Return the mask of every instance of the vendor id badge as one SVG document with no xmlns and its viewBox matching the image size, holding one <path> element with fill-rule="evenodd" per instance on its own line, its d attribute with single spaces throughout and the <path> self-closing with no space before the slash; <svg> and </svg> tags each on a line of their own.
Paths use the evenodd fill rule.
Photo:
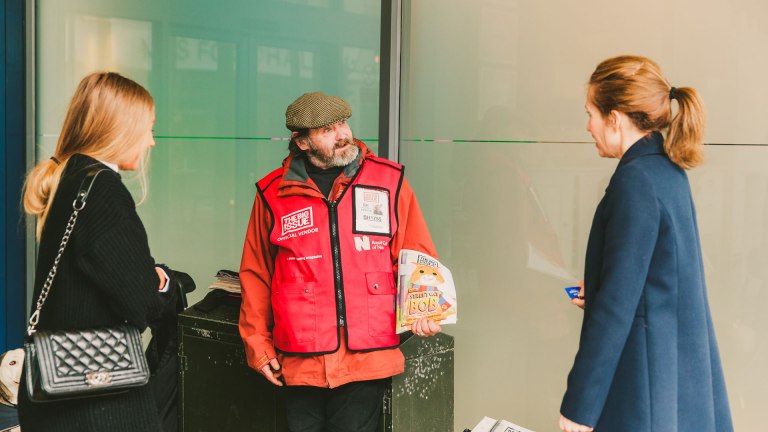
<svg viewBox="0 0 768 432">
<path fill-rule="evenodd" d="M 354 232 L 359 233 L 385 235 L 390 236 L 390 198 L 388 189 L 386 189 L 355 185 L 354 188 L 354 199 L 355 221 Z"/>
</svg>

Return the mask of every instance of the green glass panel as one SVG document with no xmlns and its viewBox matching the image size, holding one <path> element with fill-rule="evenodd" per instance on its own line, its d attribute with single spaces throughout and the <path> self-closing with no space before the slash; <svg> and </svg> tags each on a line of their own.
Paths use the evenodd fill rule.
<svg viewBox="0 0 768 432">
<path fill-rule="evenodd" d="M 139 209 L 150 237 L 150 245 L 157 260 L 192 274 L 200 288 L 191 301 L 204 295 L 218 268 L 238 269 L 244 236 L 257 180 L 278 166 L 287 153 L 288 130 L 284 126 L 285 107 L 302 93 L 317 90 L 344 97 L 354 109 L 350 124 L 354 133 L 376 151 L 378 146 L 380 3 L 374 0 L 133 0 L 36 0 L 36 133 L 39 159 L 49 157 L 56 144 L 66 108 L 80 78 L 96 70 L 113 70 L 131 78 L 148 88 L 156 100 L 156 146 L 151 155 L 149 196 Z M 138 191 L 138 183 L 125 176 L 132 191 Z"/>
</svg>

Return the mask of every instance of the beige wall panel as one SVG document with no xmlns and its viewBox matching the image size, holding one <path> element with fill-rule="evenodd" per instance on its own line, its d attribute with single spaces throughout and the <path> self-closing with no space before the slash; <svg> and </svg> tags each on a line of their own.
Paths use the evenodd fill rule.
<svg viewBox="0 0 768 432">
<path fill-rule="evenodd" d="M 620 54 L 638 54 L 647 56 L 659 62 L 673 86 L 694 86 L 701 92 L 710 119 L 706 141 L 714 143 L 768 143 L 768 81 L 764 78 L 768 65 L 768 25 L 768 3 L 761 0 L 705 1 L 682 0 L 641 2 L 597 0 L 582 2 L 559 0 L 540 2 L 516 0 L 419 0 L 405 2 L 406 18 L 403 81 L 403 137 L 410 139 L 432 138 L 573 141 L 585 141 L 583 107 L 586 81 L 597 63 L 607 57 Z"/>
<path fill-rule="evenodd" d="M 767 319 L 762 307 L 768 292 L 768 234 L 765 222 L 768 211 L 768 84 L 763 76 L 768 67 L 768 3 L 761 1 L 606 1 L 574 2 L 419 0 L 405 2 L 402 102 L 401 158 L 429 222 L 442 261 L 452 269 L 460 295 L 459 324 L 444 329 L 456 337 L 456 428 L 471 427 L 484 415 L 508 419 L 540 432 L 555 430 L 560 402 L 578 342 L 582 312 L 569 303 L 562 288 L 582 278 L 586 241 L 594 211 L 617 162 L 599 158 L 587 131 L 584 107 L 585 83 L 598 61 L 613 55 L 633 53 L 649 56 L 661 65 L 673 86 L 695 86 L 702 94 L 709 118 L 706 142 L 715 144 L 706 147 L 707 164 L 689 173 L 697 205 L 711 307 L 723 359 L 736 431 L 764 430 L 762 411 L 768 402 L 764 389 L 768 359 Z"/>
</svg>

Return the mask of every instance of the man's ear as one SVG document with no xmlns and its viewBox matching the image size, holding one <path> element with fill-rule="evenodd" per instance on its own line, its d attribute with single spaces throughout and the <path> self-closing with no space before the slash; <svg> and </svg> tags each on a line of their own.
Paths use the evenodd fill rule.
<svg viewBox="0 0 768 432">
<path fill-rule="evenodd" d="M 291 135 L 291 137 L 298 147 L 303 151 L 309 150 L 309 146 L 307 142 L 307 138 L 305 137 L 301 138 L 297 138 L 298 136 L 298 132 L 294 131 L 293 131 Z"/>
</svg>

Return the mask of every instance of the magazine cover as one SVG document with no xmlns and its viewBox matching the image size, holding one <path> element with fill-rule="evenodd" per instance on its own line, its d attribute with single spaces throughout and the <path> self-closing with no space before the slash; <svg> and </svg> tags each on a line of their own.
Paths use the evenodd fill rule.
<svg viewBox="0 0 768 432">
<path fill-rule="evenodd" d="M 535 432 L 531 430 L 515 424 L 505 420 L 498 420 L 488 417 L 484 417 L 470 432 Z"/>
<path fill-rule="evenodd" d="M 429 317 L 442 324 L 457 323 L 457 304 L 455 287 L 450 270 L 433 257 L 424 253 L 403 248 L 400 252 L 398 270 L 398 289 L 396 319 L 396 330 L 398 334 L 410 330 L 411 324 L 417 319 L 423 317 Z"/>
</svg>

